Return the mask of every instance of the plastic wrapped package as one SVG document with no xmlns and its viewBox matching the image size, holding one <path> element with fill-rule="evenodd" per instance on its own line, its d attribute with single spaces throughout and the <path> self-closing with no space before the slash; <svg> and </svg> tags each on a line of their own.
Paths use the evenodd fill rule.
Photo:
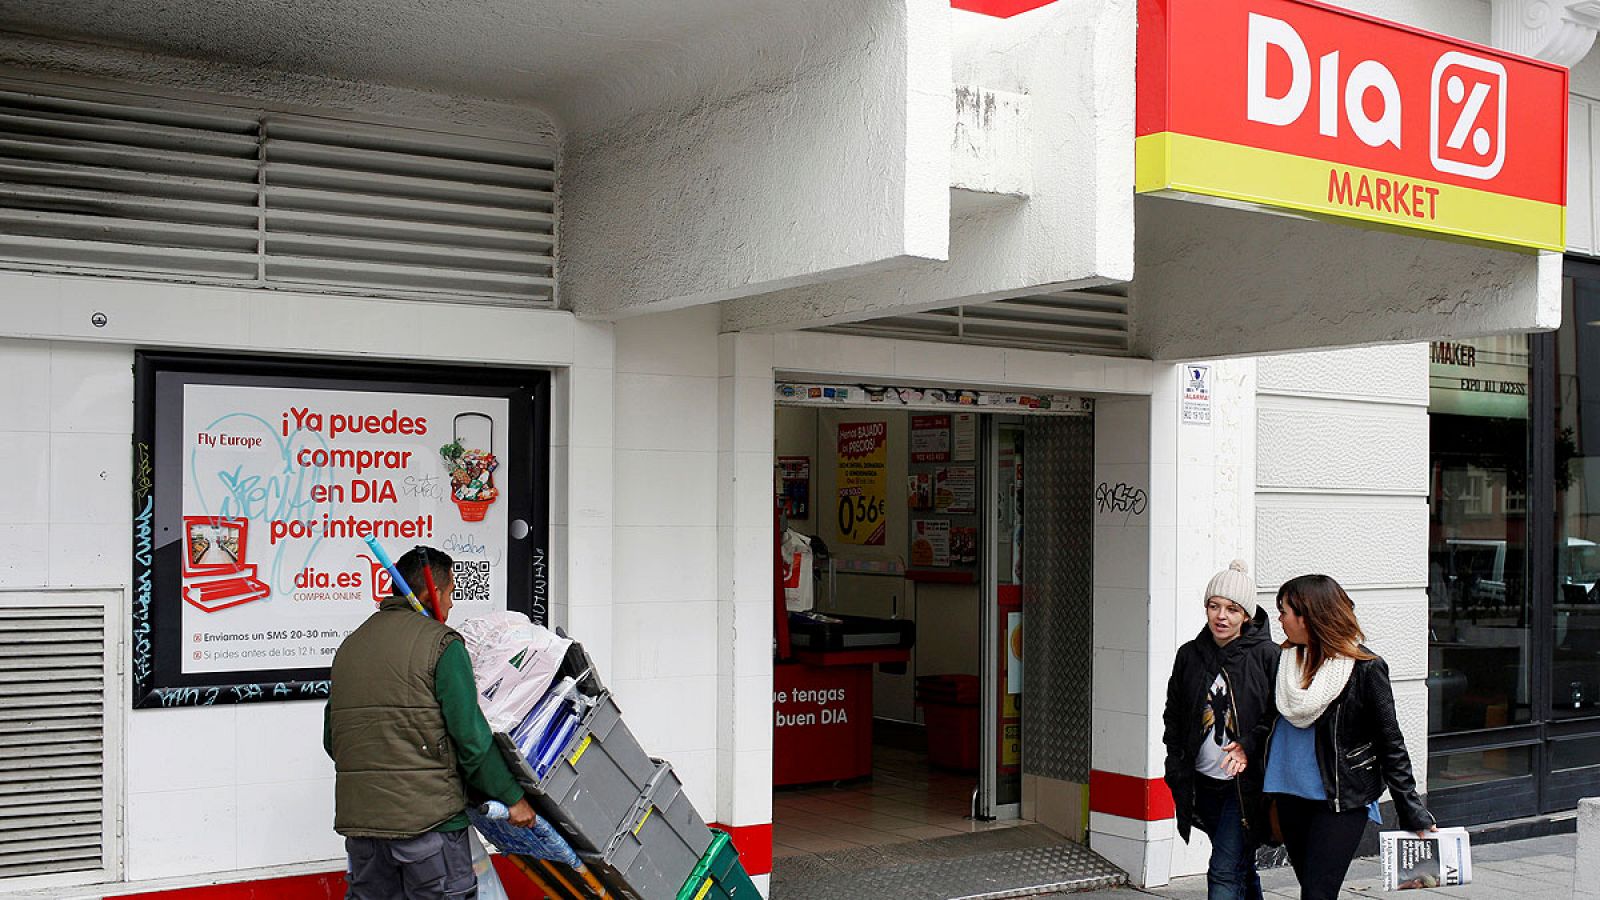
<svg viewBox="0 0 1600 900">
<path fill-rule="evenodd" d="M 493 731 L 507 732 L 522 721 L 546 693 L 555 677 L 572 641 L 533 623 L 524 614 L 506 611 L 466 620 L 457 630 L 462 636 L 472 663 L 480 707 Z"/>
</svg>

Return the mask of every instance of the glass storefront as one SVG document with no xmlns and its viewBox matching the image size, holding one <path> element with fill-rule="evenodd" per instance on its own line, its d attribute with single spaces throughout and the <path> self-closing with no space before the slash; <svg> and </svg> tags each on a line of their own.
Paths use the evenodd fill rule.
<svg viewBox="0 0 1600 900">
<path fill-rule="evenodd" d="M 1527 521 L 1529 340 L 1520 335 L 1432 345 L 1430 361 L 1430 534 L 1429 567 L 1430 648 L 1429 670 L 1430 733 L 1499 727 L 1529 721 L 1531 713 Z"/>
<path fill-rule="evenodd" d="M 1563 326 L 1555 340 L 1556 364 L 1554 467 L 1558 593 L 1554 597 L 1553 659 L 1550 671 L 1552 714 L 1559 718 L 1591 716 L 1600 711 L 1600 594 L 1595 589 L 1600 580 L 1600 278 L 1584 277 L 1572 270 L 1563 284 Z"/>
<path fill-rule="evenodd" d="M 1500 336 L 1432 344 L 1430 360 L 1429 775 L 1430 803 L 1441 817 L 1460 825 L 1572 808 L 1579 797 L 1600 793 L 1600 474 L 1600 265 L 1569 260 L 1564 280 L 1562 328 L 1555 334 Z"/>
</svg>

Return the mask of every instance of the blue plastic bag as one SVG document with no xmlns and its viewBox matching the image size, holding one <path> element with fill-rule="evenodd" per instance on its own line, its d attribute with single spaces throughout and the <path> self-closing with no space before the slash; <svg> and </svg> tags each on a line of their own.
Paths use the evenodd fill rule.
<svg viewBox="0 0 1600 900">
<path fill-rule="evenodd" d="M 566 841 L 544 817 L 538 817 L 533 828 L 521 828 L 512 825 L 508 822 L 490 819 L 479 811 L 469 809 L 468 814 L 472 824 L 484 838 L 502 852 L 523 855 L 565 864 L 574 869 L 581 868 L 581 861 Z"/>
</svg>

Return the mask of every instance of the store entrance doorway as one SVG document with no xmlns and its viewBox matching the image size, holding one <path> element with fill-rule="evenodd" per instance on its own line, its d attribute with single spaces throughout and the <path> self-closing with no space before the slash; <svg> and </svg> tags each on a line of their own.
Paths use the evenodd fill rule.
<svg viewBox="0 0 1600 900">
<path fill-rule="evenodd" d="M 1025 674 L 1029 652 L 1025 627 L 1030 571 L 1061 588 L 1065 551 L 1081 573 L 1083 646 L 1069 649 L 1082 659 L 1081 708 L 1066 740 L 1081 749 L 1086 774 L 1089 721 L 1089 557 L 1092 553 L 1092 404 L 1080 402 L 1069 416 L 986 412 L 972 406 L 897 409 L 878 402 L 856 405 L 779 405 L 775 431 L 778 499 L 775 577 L 783 577 L 785 609 L 778 619 L 774 676 L 774 854 L 779 858 L 990 832 L 1029 822 L 1036 811 L 1027 803 L 1024 761 L 1032 752 L 1049 761 L 1059 750 L 1027 747 Z M 1040 467 L 1041 490 L 1059 491 L 1076 477 L 1082 523 L 1040 521 L 1043 540 L 1030 540 L 1034 521 L 1062 503 L 1031 490 L 1030 437 L 1054 447 L 1065 430 L 1076 432 L 1075 454 L 1057 453 L 1056 474 Z M 1039 671 L 1048 690 L 1059 691 L 1063 667 L 1046 658 Z M 1060 712 L 1044 716 L 1059 731 Z M 1046 625 L 1060 614 L 1044 609 Z"/>
</svg>

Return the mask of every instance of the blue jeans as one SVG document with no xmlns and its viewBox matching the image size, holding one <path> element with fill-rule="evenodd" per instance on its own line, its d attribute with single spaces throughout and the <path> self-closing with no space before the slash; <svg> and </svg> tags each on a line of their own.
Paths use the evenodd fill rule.
<svg viewBox="0 0 1600 900">
<path fill-rule="evenodd" d="M 1214 779 L 1195 773 L 1195 824 L 1211 838 L 1212 848 L 1207 875 L 1208 900 L 1262 900 L 1261 882 L 1255 868 L 1255 845 L 1244 829 L 1237 788 L 1233 782 Z"/>
</svg>

